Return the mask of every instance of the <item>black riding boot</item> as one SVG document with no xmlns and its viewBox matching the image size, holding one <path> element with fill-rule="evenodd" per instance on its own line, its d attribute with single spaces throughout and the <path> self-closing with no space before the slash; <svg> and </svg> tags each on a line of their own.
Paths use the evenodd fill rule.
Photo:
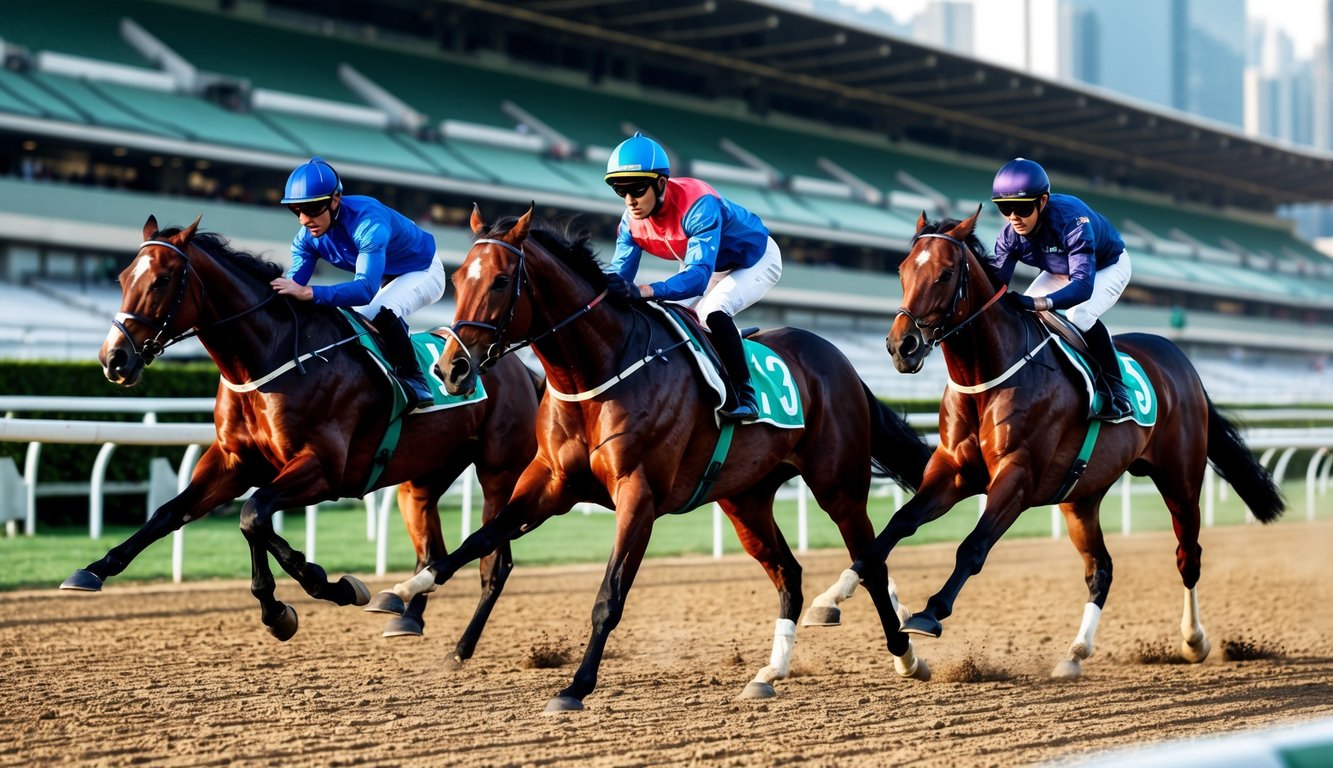
<svg viewBox="0 0 1333 768">
<path fill-rule="evenodd" d="M 1093 419 L 1116 421 L 1132 415 L 1133 409 L 1121 373 L 1113 342 L 1107 329 L 1101 321 L 1097 321 L 1091 328 L 1083 333 L 1091 354 L 1101 371 L 1097 385 L 1098 390 L 1102 393 L 1102 408 L 1092 414 Z"/>
<path fill-rule="evenodd" d="M 711 332 L 713 344 L 722 362 L 732 386 L 720 411 L 721 416 L 729 421 L 752 422 L 760 417 L 741 338 L 732 318 L 723 311 L 714 311 L 707 317 L 706 321 Z"/>
<path fill-rule="evenodd" d="M 394 367 L 394 374 L 402 381 L 409 393 L 409 399 L 415 398 L 414 408 L 425 408 L 434 404 L 432 392 L 427 383 L 415 356 L 405 322 L 388 309 L 382 309 L 371 322 L 380 333 L 386 357 Z"/>
</svg>

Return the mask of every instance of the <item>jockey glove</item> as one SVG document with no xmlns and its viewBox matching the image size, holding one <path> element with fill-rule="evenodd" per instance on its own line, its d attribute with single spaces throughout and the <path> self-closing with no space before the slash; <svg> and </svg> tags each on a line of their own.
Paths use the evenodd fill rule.
<svg viewBox="0 0 1333 768">
<path fill-rule="evenodd" d="M 1047 311 L 1051 309 L 1053 303 L 1049 297 L 1043 296 L 1034 297 L 1019 293 L 1013 293 L 1011 301 L 1016 306 L 1021 309 L 1032 312 Z"/>
<path fill-rule="evenodd" d="M 610 273 L 606 274 L 607 282 L 607 289 L 610 297 L 624 302 L 639 301 L 644 300 L 636 283 L 627 280 L 618 273 Z"/>
</svg>

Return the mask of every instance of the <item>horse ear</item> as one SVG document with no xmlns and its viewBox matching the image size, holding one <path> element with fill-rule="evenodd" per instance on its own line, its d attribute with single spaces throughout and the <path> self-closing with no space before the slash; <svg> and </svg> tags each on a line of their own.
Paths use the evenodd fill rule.
<svg viewBox="0 0 1333 768">
<path fill-rule="evenodd" d="M 470 226 L 474 235 L 479 235 L 488 228 L 480 213 L 478 204 L 474 202 L 474 206 L 472 212 L 470 220 Z"/>
<path fill-rule="evenodd" d="M 926 212 L 923 210 L 920 214 L 916 226 L 916 231 L 918 234 L 928 225 L 928 218 Z"/>
<path fill-rule="evenodd" d="M 982 205 L 979 205 L 976 211 L 967 219 L 959 223 L 950 233 L 951 236 L 961 240 L 965 240 L 972 234 L 982 209 Z"/>
<path fill-rule="evenodd" d="M 195 233 L 202 218 L 202 214 L 201 212 L 192 223 L 178 234 L 175 239 L 182 243 L 188 242 Z"/>
<path fill-rule="evenodd" d="M 143 237 L 144 241 L 151 240 L 153 236 L 159 231 L 158 223 L 154 215 L 150 215 L 144 224 L 143 233 Z"/>
<path fill-rule="evenodd" d="M 510 233 L 515 241 L 521 241 L 526 239 L 530 225 L 535 203 L 533 203 L 527 211 L 517 220 Z"/>
</svg>

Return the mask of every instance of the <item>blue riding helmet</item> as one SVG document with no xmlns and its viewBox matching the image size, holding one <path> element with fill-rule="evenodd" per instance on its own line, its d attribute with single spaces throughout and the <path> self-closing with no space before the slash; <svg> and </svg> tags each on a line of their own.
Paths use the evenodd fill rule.
<svg viewBox="0 0 1333 768">
<path fill-rule="evenodd" d="M 604 180 L 610 185 L 622 180 L 635 179 L 653 179 L 670 176 L 669 160 L 663 148 L 655 141 L 636 132 L 634 136 L 624 141 L 615 148 L 608 159 Z"/>
<path fill-rule="evenodd" d="M 1041 165 L 1034 161 L 1023 158 L 1017 158 L 1005 164 L 997 173 L 994 179 L 992 201 L 1005 200 L 1025 201 L 1037 199 L 1050 191 L 1049 177 Z"/>
<path fill-rule="evenodd" d="M 282 205 L 317 201 L 331 198 L 333 194 L 342 192 L 342 184 L 336 171 L 322 158 L 317 156 L 292 171 L 286 183 Z"/>
</svg>

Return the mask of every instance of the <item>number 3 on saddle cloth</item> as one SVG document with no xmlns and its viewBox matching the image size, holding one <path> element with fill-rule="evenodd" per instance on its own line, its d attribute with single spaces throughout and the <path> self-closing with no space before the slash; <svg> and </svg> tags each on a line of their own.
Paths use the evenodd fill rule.
<svg viewBox="0 0 1333 768">
<path fill-rule="evenodd" d="M 795 429 L 804 427 L 804 410 L 799 393 L 788 366 L 775 351 L 753 340 L 743 338 L 743 346 L 749 366 L 760 417 L 755 423 L 766 423 L 779 428 Z M 662 312 L 668 319 L 670 325 L 687 345 L 708 389 L 716 400 L 714 414 L 720 427 L 723 423 L 716 413 L 725 399 L 726 383 L 718 359 L 710 344 L 704 340 L 701 326 L 690 310 L 678 305 L 653 303 L 644 304 L 648 309 Z"/>
<path fill-rule="evenodd" d="M 389 386 L 393 398 L 388 426 L 375 455 L 374 463 L 366 490 L 372 488 L 394 453 L 401 431 L 402 423 L 409 410 L 409 396 L 400 380 L 392 372 L 393 366 L 387 361 L 370 324 L 359 314 L 340 308 L 340 312 L 358 334 L 359 342 L 379 368 Z M 434 399 L 434 405 L 411 412 L 418 413 L 443 410 L 485 400 L 487 396 L 482 379 L 478 378 L 475 390 L 467 396 L 449 396 L 434 369 L 435 364 L 443 350 L 443 341 L 428 333 L 410 334 L 418 363 L 430 386 Z"/>
</svg>

